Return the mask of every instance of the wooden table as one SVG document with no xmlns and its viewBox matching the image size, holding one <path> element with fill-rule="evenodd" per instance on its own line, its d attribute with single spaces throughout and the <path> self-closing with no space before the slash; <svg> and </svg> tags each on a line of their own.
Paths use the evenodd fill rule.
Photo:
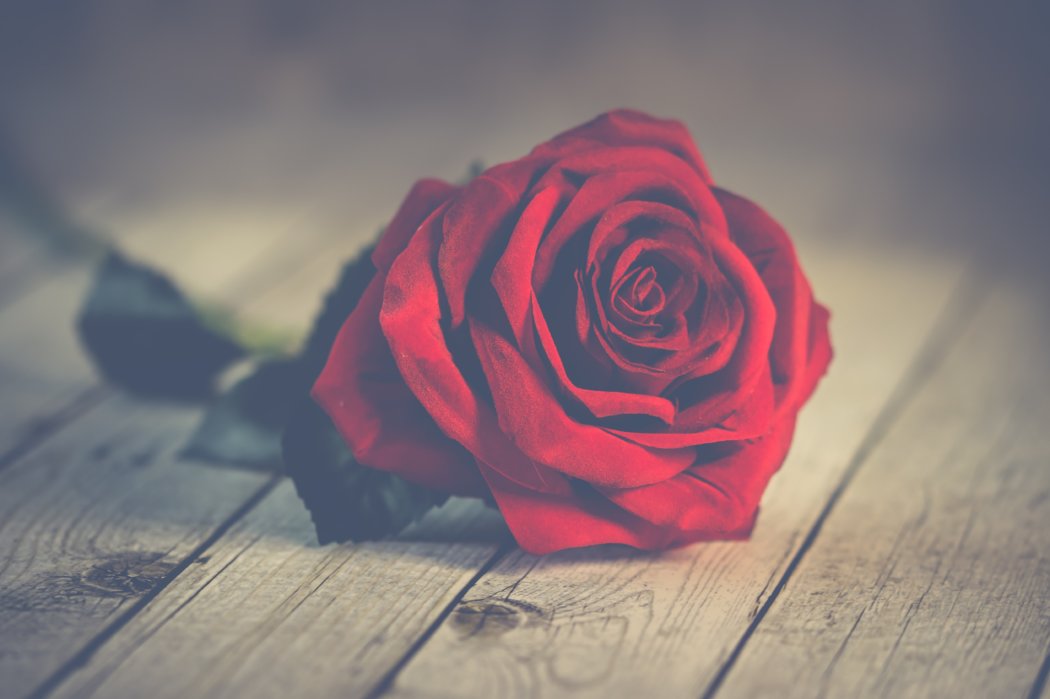
<svg viewBox="0 0 1050 699">
<path fill-rule="evenodd" d="M 953 96 L 925 90 L 942 83 L 914 51 L 886 73 L 865 73 L 857 63 L 786 61 L 816 74 L 812 110 L 797 108 L 772 86 L 791 75 L 740 59 L 728 73 L 707 58 L 749 55 L 733 22 L 699 40 L 669 21 L 645 61 L 631 62 L 619 52 L 638 25 L 610 20 L 591 39 L 555 55 L 570 72 L 533 80 L 516 60 L 548 60 L 511 42 L 493 63 L 470 63 L 470 76 L 493 91 L 473 92 L 450 70 L 452 85 L 418 109 L 380 94 L 382 82 L 402 79 L 401 64 L 376 61 L 372 96 L 389 111 L 350 110 L 346 122 L 241 101 L 228 122 L 208 122 L 207 140 L 165 143 L 114 126 L 107 151 L 116 159 L 93 191 L 70 180 L 57 189 L 68 209 L 114 234 L 130 253 L 161 265 L 197 293 L 227 301 L 248 315 L 304 328 L 341 262 L 359 248 L 418 174 L 454 176 L 473 155 L 495 162 L 610 105 L 629 103 L 681 117 L 694 129 L 717 178 L 766 205 L 791 230 L 818 297 L 832 309 L 836 360 L 802 417 L 789 458 L 766 494 L 754 536 L 747 542 L 703 543 L 655 555 L 608 546 L 536 558 L 513 547 L 498 516 L 476 503 L 456 499 L 395 540 L 320 547 L 292 485 L 281 477 L 185 461 L 177 453 L 200 415 L 197 407 L 139 402 L 100 384 L 75 341 L 72 325 L 90 270 L 46 255 L 24 223 L 0 214 L 0 697 L 660 697 L 1050 697 L 1050 311 L 1045 274 L 1045 168 L 1031 175 L 1027 161 L 991 172 L 945 150 L 914 152 L 940 126 L 977 127 L 943 120 L 964 111 Z M 281 177 L 224 181 L 278 134 L 296 134 L 288 152 L 307 154 Z M 26 148 L 45 153 L 55 129 L 25 115 Z M 273 72 L 278 95 L 310 95 L 311 83 L 298 83 L 293 73 Z M 587 82 L 581 76 L 622 76 L 633 68 L 664 81 Z M 781 35 L 810 37 L 802 21 L 763 34 L 776 47 Z M 147 80 L 115 60 L 113 84 Z M 454 43 L 455 31 L 442 23 L 429 52 Z M 863 44 L 864 26 L 845 37 L 828 56 L 849 56 L 850 35 Z M 156 148 L 158 163 L 122 148 L 126 142 Z M 726 101 L 719 106 L 681 89 L 687 82 Z M 367 47 L 389 58 L 400 50 L 374 40 Z M 107 116 L 102 106 L 73 96 L 68 101 Z M 147 173 L 128 197 L 119 196 L 139 172 Z M 177 109 L 178 80 L 163 90 Z"/>
<path fill-rule="evenodd" d="M 610 547 L 534 557 L 512 547 L 497 516 L 472 501 L 453 501 L 396 541 L 319 547 L 291 483 L 278 477 L 181 461 L 177 453 L 197 417 L 197 408 L 137 402 L 99 384 L 73 338 L 71 317 L 83 294 L 88 269 L 55 263 L 9 229 L 2 240 L 4 260 L 23 260 L 0 302 L 0 687 L 1 696 L 641 696 L 1039 696 L 1045 681 L 1050 612 L 1050 469 L 1050 377 L 1047 299 L 1033 280 L 959 255 L 810 243 L 800 237 L 801 252 L 819 295 L 834 309 L 835 364 L 803 416 L 789 460 L 766 495 L 752 540 L 696 545 L 657 555 Z M 329 278 L 340 256 L 318 242 L 280 236 L 253 244 L 262 251 L 214 268 L 192 260 L 196 285 L 258 314 L 293 316 L 316 303 L 319 279 Z M 175 259 L 205 242 L 190 235 L 148 244 L 157 258 Z M 289 266 L 293 247 L 306 260 Z"/>
</svg>

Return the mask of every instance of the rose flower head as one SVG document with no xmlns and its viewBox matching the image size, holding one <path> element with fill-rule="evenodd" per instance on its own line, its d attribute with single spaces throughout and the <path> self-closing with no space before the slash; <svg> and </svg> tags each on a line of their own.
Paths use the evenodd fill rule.
<svg viewBox="0 0 1050 699">
<path fill-rule="evenodd" d="M 522 158 L 490 168 L 461 188 L 435 180 L 421 180 L 411 190 L 372 253 L 377 273 L 341 330 L 312 392 L 363 466 L 389 471 L 433 490 L 492 499 L 521 547 L 535 554 L 606 542 L 657 550 L 699 540 L 742 538 L 751 533 L 762 492 L 787 455 L 798 412 L 831 361 L 827 310 L 815 302 L 788 235 L 768 214 L 747 199 L 717 187 L 684 125 L 633 111 L 613 111 L 551 139 Z"/>
</svg>

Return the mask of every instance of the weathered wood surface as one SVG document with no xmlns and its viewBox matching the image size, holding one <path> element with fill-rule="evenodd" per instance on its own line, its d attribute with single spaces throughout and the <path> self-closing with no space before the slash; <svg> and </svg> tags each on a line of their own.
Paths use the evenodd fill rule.
<svg viewBox="0 0 1050 699">
<path fill-rule="evenodd" d="M 134 607 L 134 602 L 173 575 L 192 552 L 268 480 L 261 474 L 215 469 L 178 461 L 175 454 L 196 419 L 196 410 L 184 408 L 145 407 L 126 399 L 109 399 L 0 474 L 0 672 L 3 696 L 25 696 L 88 644 L 114 619 Z"/>
<path fill-rule="evenodd" d="M 1050 328 L 1046 292 L 1010 279 L 999 281 L 990 297 L 966 317 L 966 332 L 952 341 L 948 354 L 867 459 L 825 522 L 818 537 L 729 672 L 718 697 L 890 696 L 895 697 L 1027 697 L 1050 646 L 1050 499 L 1050 366 L 1047 362 Z"/>
<path fill-rule="evenodd" d="M 311 524 L 289 481 L 285 482 L 206 552 L 206 557 L 173 582 L 54 694 L 63 697 L 207 697 L 362 696 L 375 686 L 467 586 L 479 569 L 495 555 L 505 534 L 496 514 L 476 501 L 452 501 L 395 541 L 317 548 Z"/>
</svg>

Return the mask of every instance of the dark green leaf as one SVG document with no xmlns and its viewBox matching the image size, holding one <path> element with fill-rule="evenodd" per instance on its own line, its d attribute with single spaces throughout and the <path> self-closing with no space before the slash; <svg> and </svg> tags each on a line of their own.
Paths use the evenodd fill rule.
<svg viewBox="0 0 1050 699">
<path fill-rule="evenodd" d="M 112 250 L 100 264 L 91 289 L 77 321 L 80 338 L 99 370 L 108 381 L 136 394 L 168 398 L 198 398 L 212 394 L 215 379 L 220 371 L 246 354 L 241 346 L 203 323 L 197 311 L 171 281 L 153 269 L 129 261 Z"/>
<path fill-rule="evenodd" d="M 355 461 L 326 414 L 312 400 L 306 399 L 295 411 L 284 435 L 284 451 L 286 468 L 294 483 L 298 493 L 311 514 L 320 543 L 369 540 L 397 534 L 432 508 L 444 503 L 448 497 L 411 483 L 392 474 L 362 466 Z"/>
</svg>

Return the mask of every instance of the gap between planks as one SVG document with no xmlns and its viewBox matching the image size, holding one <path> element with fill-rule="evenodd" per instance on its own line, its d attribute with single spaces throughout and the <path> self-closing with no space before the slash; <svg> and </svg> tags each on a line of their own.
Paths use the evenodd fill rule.
<svg viewBox="0 0 1050 699">
<path fill-rule="evenodd" d="M 1050 676 L 1050 647 L 1048 647 L 1045 657 L 1030 691 L 1028 695 L 1028 699 L 1050 699 L 1050 684 L 1048 684 L 1048 676 Z"/>
</svg>

